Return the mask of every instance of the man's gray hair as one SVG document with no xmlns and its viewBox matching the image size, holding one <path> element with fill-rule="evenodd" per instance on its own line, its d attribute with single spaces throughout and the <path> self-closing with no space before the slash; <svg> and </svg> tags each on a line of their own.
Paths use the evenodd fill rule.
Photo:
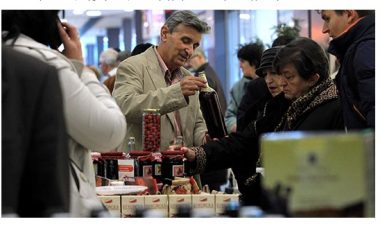
<svg viewBox="0 0 380 233">
<path fill-rule="evenodd" d="M 109 48 L 105 50 L 100 54 L 99 62 L 104 63 L 111 66 L 116 66 L 117 64 L 117 60 L 118 52 L 112 48 Z"/>
<path fill-rule="evenodd" d="M 209 32 L 210 28 L 207 23 L 199 19 L 197 15 L 192 12 L 192 11 L 185 10 L 183 11 L 176 11 L 170 15 L 168 19 L 166 20 L 165 25 L 169 28 L 169 32 L 172 33 L 179 24 L 183 24 L 183 25 L 192 27 L 202 34 L 205 33 Z"/>
</svg>

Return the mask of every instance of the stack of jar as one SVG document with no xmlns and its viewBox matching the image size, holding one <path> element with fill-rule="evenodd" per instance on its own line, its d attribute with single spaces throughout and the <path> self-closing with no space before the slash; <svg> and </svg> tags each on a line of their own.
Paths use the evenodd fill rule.
<svg viewBox="0 0 380 233">
<path fill-rule="evenodd" d="M 110 179 L 115 180 L 119 179 L 119 160 L 123 160 L 127 159 L 126 154 L 122 152 L 104 152 L 102 153 L 98 153 L 101 155 L 94 159 L 94 164 L 96 164 L 96 169 L 95 171 L 96 175 Z"/>
</svg>

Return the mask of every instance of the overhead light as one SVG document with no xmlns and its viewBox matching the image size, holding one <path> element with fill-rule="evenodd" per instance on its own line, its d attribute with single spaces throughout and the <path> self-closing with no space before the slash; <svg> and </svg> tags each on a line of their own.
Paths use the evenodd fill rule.
<svg viewBox="0 0 380 233">
<path fill-rule="evenodd" d="M 239 18 L 243 20 L 249 20 L 250 19 L 250 15 L 248 14 L 243 13 L 239 15 Z"/>
<path fill-rule="evenodd" d="M 97 10 L 89 10 L 91 11 L 87 11 L 86 14 L 86 15 L 90 17 L 94 17 L 101 16 L 102 15 L 101 11 Z"/>
<path fill-rule="evenodd" d="M 76 15 L 80 15 L 84 14 L 85 11 L 83 10 L 73 10 L 73 14 Z"/>
</svg>

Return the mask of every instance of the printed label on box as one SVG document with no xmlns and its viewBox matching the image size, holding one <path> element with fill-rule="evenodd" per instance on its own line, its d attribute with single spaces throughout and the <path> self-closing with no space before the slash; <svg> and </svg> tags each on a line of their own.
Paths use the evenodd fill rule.
<svg viewBox="0 0 380 233">
<path fill-rule="evenodd" d="M 148 209 L 154 209 L 159 210 L 163 212 L 164 216 L 168 217 L 168 196 L 166 195 L 148 195 L 144 197 L 144 207 Z"/>
<path fill-rule="evenodd" d="M 216 215 L 219 215 L 223 213 L 224 211 L 225 206 L 230 202 L 238 202 L 239 200 L 239 194 L 215 194 L 215 209 Z"/>
<path fill-rule="evenodd" d="M 122 217 L 131 217 L 135 216 L 135 211 L 137 207 L 144 207 L 144 196 L 125 195 L 124 194 L 121 198 L 122 207 L 121 211 Z"/>
<path fill-rule="evenodd" d="M 195 208 L 209 209 L 213 211 L 215 214 L 215 195 L 207 194 L 193 194 L 192 197 L 192 207 Z"/>
<path fill-rule="evenodd" d="M 105 206 L 112 216 L 116 217 L 120 217 L 121 211 L 121 200 L 120 196 L 98 196 L 98 197 Z"/>
<path fill-rule="evenodd" d="M 168 195 L 169 199 L 168 204 L 169 202 L 169 217 L 174 217 L 177 212 L 177 207 L 178 209 L 179 205 L 191 205 L 191 194 L 186 194 L 184 195 Z"/>
</svg>

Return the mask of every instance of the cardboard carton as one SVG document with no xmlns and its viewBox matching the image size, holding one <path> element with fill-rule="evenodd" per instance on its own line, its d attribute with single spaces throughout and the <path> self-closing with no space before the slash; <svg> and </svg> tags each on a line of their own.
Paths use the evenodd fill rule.
<svg viewBox="0 0 380 233">
<path fill-rule="evenodd" d="M 289 212 L 294 216 L 347 216 L 351 217 L 364 216 L 374 216 L 374 209 L 370 210 L 374 200 L 374 154 L 373 133 L 312 133 L 291 132 L 287 133 L 277 133 L 267 134 L 262 137 L 262 150 L 263 162 L 265 170 L 264 185 L 267 189 L 272 190 L 279 184 L 285 189 L 289 189 L 288 204 Z"/>
<path fill-rule="evenodd" d="M 121 198 L 121 204 L 122 208 L 121 209 L 121 213 L 122 217 L 134 217 L 135 215 L 136 208 L 140 207 L 144 207 L 144 196 L 134 195 L 122 195 Z"/>
<path fill-rule="evenodd" d="M 207 209 L 213 212 L 215 216 L 215 195 L 213 194 L 206 193 L 202 193 L 200 194 L 192 194 L 192 208 L 195 209 Z"/>
<path fill-rule="evenodd" d="M 145 196 L 144 197 L 144 207 L 148 209 L 153 209 L 161 211 L 163 214 L 163 216 L 168 217 L 168 196 L 166 195 L 147 195 Z"/>
<path fill-rule="evenodd" d="M 102 202 L 108 210 L 113 217 L 120 217 L 121 215 L 121 197 L 118 195 L 114 195 L 110 196 L 98 196 L 98 197 Z"/>
<path fill-rule="evenodd" d="M 223 214 L 225 207 L 228 203 L 233 202 L 239 202 L 239 194 L 217 194 L 219 193 L 215 194 L 215 212 L 217 216 Z"/>
<path fill-rule="evenodd" d="M 179 194 L 177 195 L 168 195 L 169 213 L 169 217 L 175 217 L 176 213 L 177 215 L 177 210 L 180 205 L 191 205 L 192 201 L 192 199 L 191 194 L 182 194 L 184 195 Z"/>
</svg>

